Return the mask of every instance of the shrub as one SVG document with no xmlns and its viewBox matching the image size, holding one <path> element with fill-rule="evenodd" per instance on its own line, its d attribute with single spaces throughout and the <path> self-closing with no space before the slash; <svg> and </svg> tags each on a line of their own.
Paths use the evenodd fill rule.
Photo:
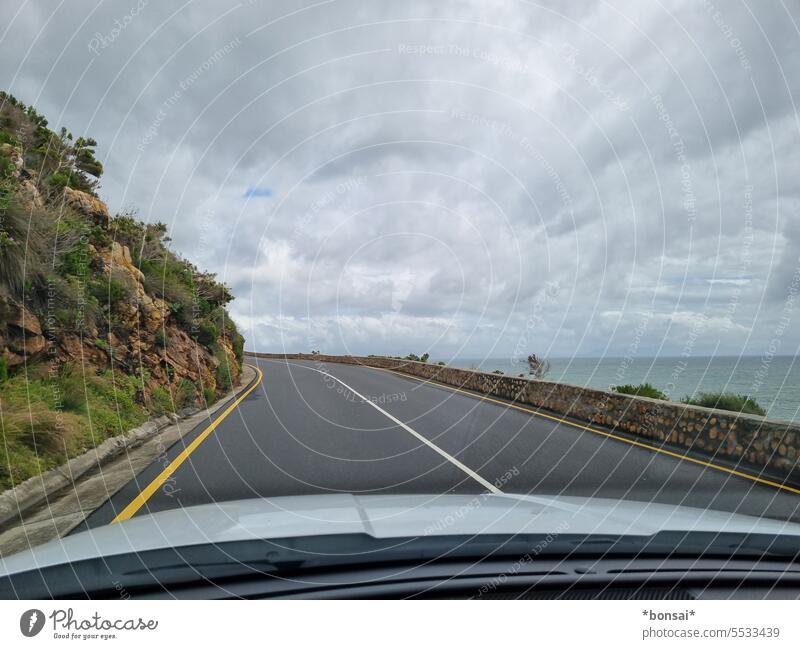
<svg viewBox="0 0 800 649">
<path fill-rule="evenodd" d="M 201 344 L 208 347 L 214 343 L 219 335 L 217 327 L 212 322 L 201 322 L 195 333 L 196 340 Z"/>
<path fill-rule="evenodd" d="M 8 379 L 8 368 L 6 358 L 0 355 L 0 384 L 5 383 Z"/>
<path fill-rule="evenodd" d="M 216 399 L 216 395 L 214 390 L 210 387 L 203 387 L 203 396 L 205 401 L 205 405 L 208 406 L 214 403 Z"/>
<path fill-rule="evenodd" d="M 12 135 L 12 134 L 5 131 L 0 131 L 0 144 L 10 144 L 13 146 L 18 146 L 19 142 L 17 138 Z"/>
<path fill-rule="evenodd" d="M 87 389 L 81 376 L 75 374 L 70 365 L 64 365 L 52 387 L 56 396 L 56 406 L 60 405 L 65 410 L 80 413 L 85 413 L 87 408 L 87 398 L 86 393 Z"/>
<path fill-rule="evenodd" d="M 91 295 L 102 305 L 108 305 L 112 310 L 120 303 L 128 299 L 128 290 L 124 283 L 113 278 L 109 278 L 108 282 L 102 281 L 96 281 L 90 282 L 88 288 Z"/>
<path fill-rule="evenodd" d="M 613 391 L 618 393 L 645 397 L 662 400 L 669 400 L 666 394 L 649 383 L 646 382 L 638 385 L 626 384 L 611 387 Z"/>
<path fill-rule="evenodd" d="M 52 310 L 54 318 L 64 330 L 79 333 L 86 333 L 93 329 L 101 314 L 100 307 L 96 298 L 91 295 L 86 295 L 82 282 L 77 277 L 62 277 L 55 275 L 49 275 L 38 292 L 47 296 L 48 309 Z"/>
<path fill-rule="evenodd" d="M 118 372 L 107 370 L 95 376 L 87 378 L 88 406 L 96 436 L 102 439 L 112 435 L 118 434 L 138 425 L 147 418 L 147 413 L 142 404 L 143 398 L 143 383 L 138 377 Z"/>
<path fill-rule="evenodd" d="M 175 396 L 174 400 L 176 409 L 180 409 L 193 404 L 196 402 L 197 389 L 194 383 L 189 380 L 190 379 L 182 378 L 174 392 Z"/>
<path fill-rule="evenodd" d="M 168 340 L 164 330 L 162 329 L 158 329 L 155 334 L 154 342 L 156 346 L 162 349 L 167 348 Z"/>
<path fill-rule="evenodd" d="M 234 324 L 233 329 L 232 338 L 231 342 L 236 359 L 241 366 L 244 356 L 244 345 L 245 339 L 236 329 Z M 233 325 L 233 321 L 229 320 L 229 324 Z"/>
<path fill-rule="evenodd" d="M 58 171 L 49 176 L 48 182 L 54 190 L 63 190 L 65 187 L 76 188 L 80 187 L 80 182 L 74 173 L 68 170 L 61 171 Z"/>
<path fill-rule="evenodd" d="M 64 274 L 79 277 L 86 277 L 89 273 L 89 267 L 91 260 L 88 243 L 84 240 L 79 238 L 78 240 L 74 241 L 62 255 L 61 265 L 61 269 Z M 63 238 L 70 235 L 73 239 L 76 235 L 79 237 L 84 233 L 78 228 L 64 232 L 62 227 L 58 238 Z"/>
<path fill-rule="evenodd" d="M 232 381 L 230 368 L 227 362 L 221 363 L 217 369 L 215 379 L 216 377 L 217 387 L 218 391 L 227 391 L 232 386 Z"/>
<path fill-rule="evenodd" d="M 747 395 L 718 392 L 702 392 L 692 397 L 686 396 L 680 401 L 686 404 L 731 411 L 762 416 L 766 416 L 766 411 L 754 399 Z"/>
<path fill-rule="evenodd" d="M 109 282 L 108 293 L 109 302 L 112 306 L 116 306 L 119 303 L 128 299 L 128 288 L 121 282 L 111 278 Z"/>
<path fill-rule="evenodd" d="M 6 178 L 11 176 L 15 169 L 15 165 L 10 158 L 0 153 L 0 178 Z"/>
<path fill-rule="evenodd" d="M 54 411 L 42 403 L 35 403 L 26 408 L 17 408 L 4 413 L 4 422 L 3 435 L 8 445 L 21 445 L 33 452 L 39 459 L 44 460 L 51 456 L 54 464 L 67 458 L 80 432 L 80 419 L 75 415 Z M 52 463 L 44 462 L 45 466 Z"/>
<path fill-rule="evenodd" d="M 25 255 L 25 250 L 13 236 L 5 230 L 0 227 L 0 286 L 5 285 L 14 295 L 21 295 L 26 278 Z"/>
<path fill-rule="evenodd" d="M 503 375 L 504 373 L 503 371 L 499 369 L 495 369 L 493 372 L 494 374 Z"/>
<path fill-rule="evenodd" d="M 170 394 L 165 388 L 158 386 L 153 391 L 151 395 L 151 409 L 154 414 L 161 415 L 175 411 L 174 410 L 173 400 Z"/>
</svg>

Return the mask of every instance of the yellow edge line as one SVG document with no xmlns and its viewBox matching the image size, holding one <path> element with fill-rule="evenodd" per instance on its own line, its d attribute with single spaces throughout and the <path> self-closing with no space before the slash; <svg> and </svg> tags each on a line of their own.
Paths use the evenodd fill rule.
<svg viewBox="0 0 800 649">
<path fill-rule="evenodd" d="M 152 481 L 110 522 L 113 524 L 130 519 L 169 478 L 191 454 L 216 428 L 255 388 L 259 386 L 263 378 L 263 373 L 257 366 L 251 366 L 257 371 L 257 380 L 231 404 L 206 428 Z"/>
<path fill-rule="evenodd" d="M 522 411 L 527 413 L 590 432 L 634 446 L 642 448 L 678 459 L 733 475 L 795 494 L 800 495 L 800 490 L 783 484 L 709 462 L 633 440 L 586 426 L 561 418 L 550 415 L 519 405 L 457 388 L 429 379 L 422 378 L 394 370 L 364 365 L 363 367 L 369 367 L 435 386 L 440 387 L 474 398 L 491 402 Z"/>
</svg>

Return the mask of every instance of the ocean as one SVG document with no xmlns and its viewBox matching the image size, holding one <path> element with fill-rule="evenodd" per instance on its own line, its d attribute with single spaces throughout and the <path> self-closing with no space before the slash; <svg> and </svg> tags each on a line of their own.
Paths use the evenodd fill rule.
<svg viewBox="0 0 800 649">
<path fill-rule="evenodd" d="M 751 395 L 767 412 L 769 417 L 790 421 L 800 421 L 800 357 L 776 356 L 771 358 L 715 356 L 717 357 L 603 358 L 551 358 L 551 370 L 545 379 L 580 386 L 608 389 L 610 385 L 649 383 L 667 393 L 671 400 L 679 401 L 684 396 L 706 391 L 712 392 L 721 391 Z M 432 363 L 442 359 L 452 366 L 491 372 L 498 369 L 509 375 L 516 375 L 528 371 L 524 358 L 515 363 L 510 357 L 500 358 L 467 358 L 445 359 L 431 358 Z"/>
</svg>

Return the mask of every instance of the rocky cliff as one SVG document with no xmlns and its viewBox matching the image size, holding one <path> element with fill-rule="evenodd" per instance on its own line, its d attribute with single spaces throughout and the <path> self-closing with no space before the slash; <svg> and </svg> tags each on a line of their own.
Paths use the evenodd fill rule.
<svg viewBox="0 0 800 649">
<path fill-rule="evenodd" d="M 103 166 L 94 157 L 94 140 L 51 131 L 43 117 L 9 95 L 0 92 L 0 393 L 0 412 L 7 424 L 2 433 L 11 449 L 0 461 L 0 486 L 6 486 L 90 446 L 149 416 L 211 401 L 238 379 L 244 342 L 224 308 L 233 296 L 212 274 L 203 272 L 170 250 L 164 224 L 144 224 L 129 214 L 112 216 L 96 192 Z"/>
</svg>

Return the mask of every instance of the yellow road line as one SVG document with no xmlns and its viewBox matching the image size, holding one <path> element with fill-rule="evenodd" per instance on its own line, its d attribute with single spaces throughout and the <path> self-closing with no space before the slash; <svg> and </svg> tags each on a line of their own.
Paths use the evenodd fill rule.
<svg viewBox="0 0 800 649">
<path fill-rule="evenodd" d="M 258 367 L 252 366 L 257 371 L 257 380 L 231 404 L 206 428 L 152 481 L 112 520 L 112 524 L 130 519 L 169 478 L 191 454 L 216 428 L 255 388 L 259 386 L 263 378 L 263 373 Z"/>
<path fill-rule="evenodd" d="M 795 494 L 800 496 L 800 490 L 783 484 L 740 471 L 647 444 L 573 422 L 566 419 L 546 414 L 536 410 L 505 401 L 447 385 L 430 379 L 426 379 L 384 368 L 372 367 L 372 369 L 377 369 L 462 394 L 470 397 L 495 403 L 509 408 L 513 408 L 533 415 L 549 419 L 553 421 L 619 441 L 654 452 L 716 470 Z"/>
</svg>

